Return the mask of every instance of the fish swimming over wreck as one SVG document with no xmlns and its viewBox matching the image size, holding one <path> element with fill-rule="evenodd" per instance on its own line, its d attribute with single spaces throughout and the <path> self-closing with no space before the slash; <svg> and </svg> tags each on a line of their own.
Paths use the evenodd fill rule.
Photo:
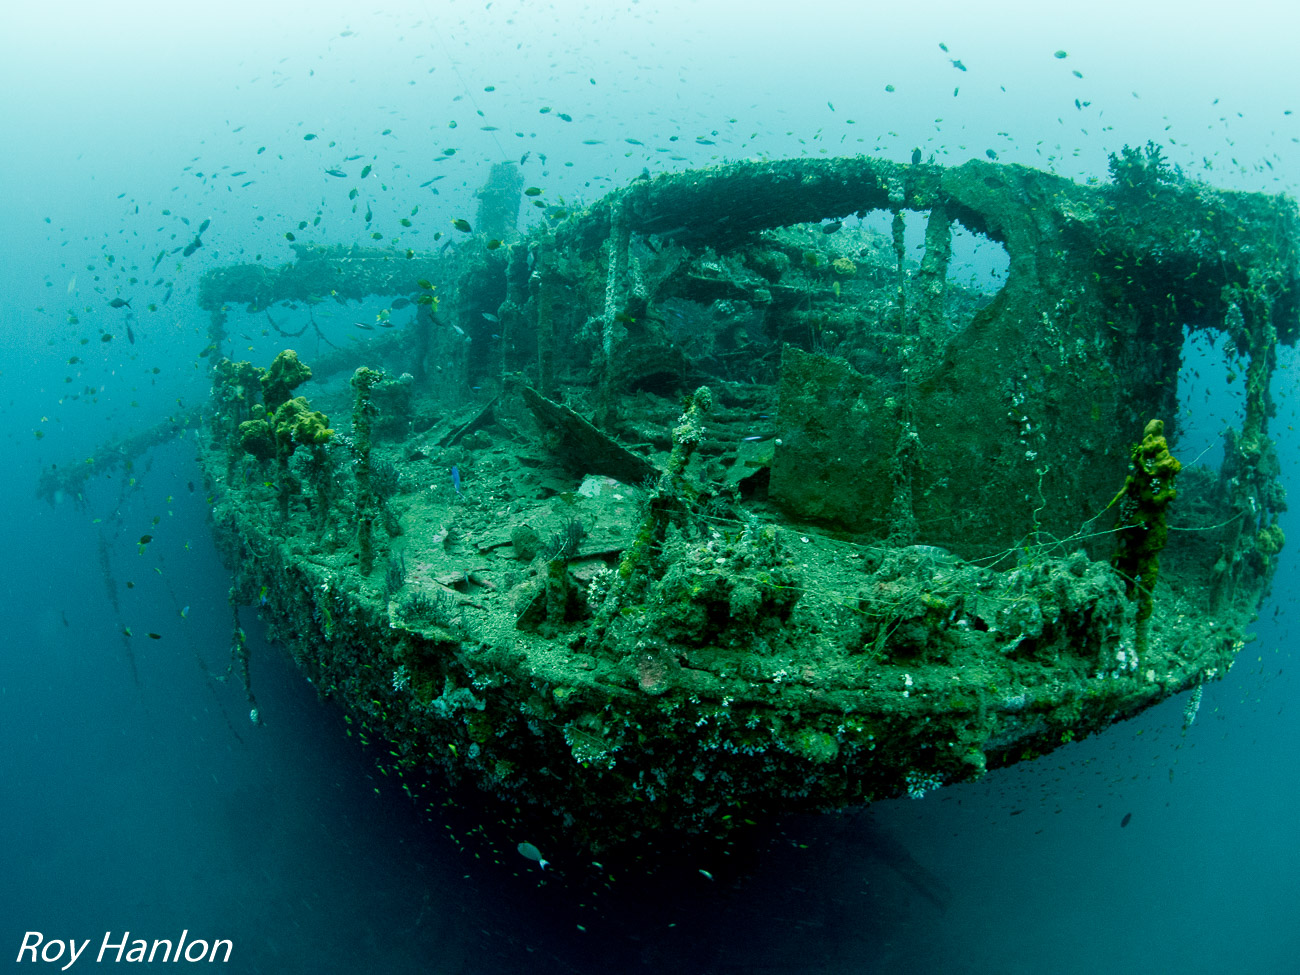
<svg viewBox="0 0 1300 975">
<path fill-rule="evenodd" d="M 525 232 L 495 229 L 489 208 L 474 219 L 483 236 L 445 253 L 302 253 L 293 265 L 212 268 L 199 287 L 215 364 L 200 454 L 218 543 L 233 572 L 233 599 L 254 606 L 317 687 L 392 749 L 385 766 L 406 776 L 474 783 L 524 858 L 560 863 L 566 851 L 621 850 L 636 860 L 669 843 L 715 843 L 761 817 L 925 794 L 1049 751 L 1226 673 L 1276 570 L 1282 501 L 1265 392 L 1277 346 L 1300 336 L 1296 206 L 1281 198 L 1220 190 L 1117 157 L 1113 182 L 1096 186 L 990 160 L 924 165 L 863 156 L 742 162 L 646 178 Z M 359 336 L 350 350 L 307 364 L 287 349 L 265 365 L 240 361 L 223 324 L 226 307 L 307 300 L 307 274 L 322 274 L 342 300 L 419 295 L 409 327 Z M 1198 328 L 1233 333 L 1254 385 L 1217 471 L 1183 454 L 1176 429 L 1178 356 L 1188 312 Z M 1006 280 L 984 289 L 948 277 L 954 223 L 991 236 L 1007 253 Z M 919 261 L 849 218 L 878 209 L 925 233 Z M 518 208 L 527 197 L 518 173 L 500 171 L 479 195 Z M 1241 295 L 1239 282 L 1268 280 L 1271 288 Z M 1141 298 L 1154 287 L 1171 296 L 1157 308 Z M 1206 224 L 1206 207 L 1232 218 Z"/>
</svg>

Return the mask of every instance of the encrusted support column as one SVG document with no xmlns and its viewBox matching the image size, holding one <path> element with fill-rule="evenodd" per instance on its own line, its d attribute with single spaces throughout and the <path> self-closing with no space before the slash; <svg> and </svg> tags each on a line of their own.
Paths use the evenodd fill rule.
<svg viewBox="0 0 1300 975">
<path fill-rule="evenodd" d="M 351 384 L 354 390 L 353 429 L 353 448 L 356 460 L 355 475 L 357 490 L 357 534 L 361 573 L 368 576 L 373 568 L 375 557 L 373 531 L 377 502 L 372 483 L 371 454 L 371 435 L 373 408 L 371 398 L 373 387 L 383 378 L 381 373 L 364 366 L 358 368 L 352 377 Z"/>
<path fill-rule="evenodd" d="M 940 336 L 945 319 L 945 306 L 947 275 L 952 249 L 951 220 L 944 205 L 938 203 L 930 210 L 925 235 L 925 252 L 917 276 L 919 297 L 916 312 L 917 330 L 922 339 L 934 339 Z"/>
<path fill-rule="evenodd" d="M 544 232 L 538 244 L 537 273 L 539 277 L 538 290 L 538 328 L 537 337 L 538 359 L 538 389 L 545 397 L 555 398 L 554 361 L 555 349 L 554 326 L 554 313 L 556 297 L 556 286 L 554 265 L 554 243 L 550 232 Z"/>
<path fill-rule="evenodd" d="M 621 196 L 610 209 L 610 230 L 607 242 L 607 271 L 604 306 L 602 320 L 602 362 L 601 389 L 598 413 L 601 426 L 607 426 L 614 415 L 613 374 L 614 369 L 613 356 L 622 328 L 619 318 L 625 303 L 626 284 L 630 235 L 626 212 L 626 200 Z"/>
</svg>

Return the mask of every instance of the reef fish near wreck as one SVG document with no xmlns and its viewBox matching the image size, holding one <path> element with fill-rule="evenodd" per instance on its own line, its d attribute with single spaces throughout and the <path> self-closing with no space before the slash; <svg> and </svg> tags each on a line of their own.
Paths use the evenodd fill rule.
<svg viewBox="0 0 1300 975">
<path fill-rule="evenodd" d="M 521 856 L 538 863 L 540 869 L 545 869 L 549 861 L 543 858 L 540 852 L 536 846 L 527 842 L 522 842 L 517 845 L 517 850 Z"/>
</svg>

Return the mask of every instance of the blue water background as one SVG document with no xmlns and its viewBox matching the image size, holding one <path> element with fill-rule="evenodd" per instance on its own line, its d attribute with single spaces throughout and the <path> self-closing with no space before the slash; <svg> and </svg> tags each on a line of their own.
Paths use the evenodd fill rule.
<svg viewBox="0 0 1300 975">
<path fill-rule="evenodd" d="M 1275 4 L 1185 5 L 1096 4 L 1055 15 L 1012 4 L 915 7 L 910 13 L 844 5 L 486 4 L 336 5 L 37 4 L 11 14 L 0 42 L 0 256 L 0 387 L 6 455 L 0 614 L 0 956 L 12 964 L 26 931 L 99 943 L 106 931 L 143 938 L 230 937 L 233 972 L 367 972 L 1084 973 L 1300 972 L 1300 723 L 1295 710 L 1295 543 L 1287 551 L 1252 642 L 1224 681 L 1207 685 L 1197 723 L 1183 730 L 1184 696 L 1042 759 L 963 785 L 841 816 L 797 817 L 760 832 L 743 851 L 674 867 L 658 880 L 618 875 L 610 885 L 550 880 L 509 845 L 481 841 L 472 804 L 423 814 L 264 635 L 253 609 L 242 610 L 264 728 L 253 727 L 238 683 L 213 681 L 230 657 L 229 580 L 206 533 L 206 496 L 186 438 L 153 451 L 131 471 L 91 480 L 84 506 L 35 499 L 38 472 L 203 400 L 207 385 L 194 288 L 203 269 L 239 260 L 289 261 L 285 231 L 305 240 L 430 246 L 432 234 L 469 215 L 490 163 L 531 153 L 524 176 L 554 199 L 589 200 L 637 175 L 737 158 L 875 152 L 905 160 L 915 145 L 947 164 L 993 153 L 1080 179 L 1104 177 L 1106 152 L 1155 138 L 1189 175 L 1223 187 L 1295 193 L 1300 130 L 1287 9 Z M 1209 450 L 1240 405 L 1213 354 L 1194 341 L 1184 381 L 1184 455 Z M 1275 438 L 1296 498 L 1295 371 L 1288 353 L 1276 380 Z M 232 332 L 265 359 L 277 346 L 257 316 L 232 316 Z M 188 241 L 203 218 L 213 221 L 194 257 L 153 257 Z M 356 307 L 321 312 L 328 334 L 344 337 Z M 116 294 L 133 298 L 131 315 L 106 307 Z M 397 223 L 418 204 L 414 234 Z M 996 274 L 973 256 L 971 274 Z M 345 194 L 363 187 L 356 214 Z"/>
</svg>

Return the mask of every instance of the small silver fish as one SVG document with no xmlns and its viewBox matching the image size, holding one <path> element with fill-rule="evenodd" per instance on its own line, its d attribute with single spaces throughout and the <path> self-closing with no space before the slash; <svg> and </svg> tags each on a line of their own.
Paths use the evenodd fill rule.
<svg viewBox="0 0 1300 975">
<path fill-rule="evenodd" d="M 359 328 L 365 330 L 373 330 L 374 326 L 368 323 L 358 321 L 354 321 L 354 325 Z"/>
<path fill-rule="evenodd" d="M 495 315 L 486 312 L 482 312 L 482 317 L 486 320 L 490 322 L 495 323 L 499 322 L 499 318 Z"/>
</svg>

